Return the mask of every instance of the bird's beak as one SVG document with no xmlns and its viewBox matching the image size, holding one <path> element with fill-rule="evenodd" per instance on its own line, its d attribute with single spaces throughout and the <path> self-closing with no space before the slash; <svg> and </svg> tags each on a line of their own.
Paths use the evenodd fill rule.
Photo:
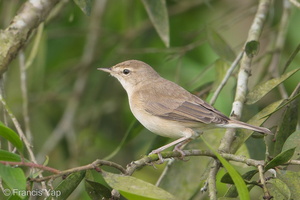
<svg viewBox="0 0 300 200">
<path fill-rule="evenodd" d="M 97 70 L 99 70 L 110 73 L 112 72 L 111 68 L 97 68 Z"/>
</svg>

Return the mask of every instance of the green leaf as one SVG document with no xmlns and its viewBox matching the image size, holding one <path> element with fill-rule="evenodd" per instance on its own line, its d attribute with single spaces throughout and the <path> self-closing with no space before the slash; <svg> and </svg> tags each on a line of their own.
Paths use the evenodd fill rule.
<svg viewBox="0 0 300 200">
<path fill-rule="evenodd" d="M 85 187 L 87 192 L 91 199 L 96 200 L 104 198 L 108 198 L 107 199 L 111 198 L 111 192 L 108 188 L 101 184 L 100 183 L 85 179 Z"/>
<path fill-rule="evenodd" d="M 3 181 L 11 190 L 12 192 L 13 188 L 15 190 L 17 195 L 18 195 L 18 192 L 22 192 L 25 191 L 26 187 L 26 178 L 22 169 L 18 168 L 14 168 L 10 166 L 5 166 L 7 165 L 0 164 L 0 176 Z M 21 198 L 23 197 L 21 196 L 20 196 Z"/>
<path fill-rule="evenodd" d="M 17 148 L 18 151 L 22 153 L 23 151 L 23 144 L 18 134 L 11 129 L 7 127 L 1 122 L 0 123 L 0 136 L 1 136 L 7 140 L 13 145 Z"/>
<path fill-rule="evenodd" d="M 238 197 L 238 193 L 236 188 L 235 185 L 231 185 L 224 196 L 226 197 L 230 197 L 232 198 L 234 197 Z M 255 170 L 251 170 L 242 175 L 242 178 L 245 180 L 250 181 L 253 177 L 253 176 L 257 174 L 258 170 L 256 168 Z M 233 181 L 228 173 L 227 173 L 222 177 L 221 182 L 231 184 L 233 184 Z M 249 191 L 255 186 L 253 183 L 246 183 Z"/>
<path fill-rule="evenodd" d="M 247 94 L 246 99 L 246 104 L 254 104 L 273 89 L 298 71 L 300 70 L 300 68 L 298 68 L 294 70 L 284 74 L 281 77 L 272 79 L 265 82 L 256 86 Z"/>
<path fill-rule="evenodd" d="M 228 161 L 227 161 L 216 151 L 207 143 L 203 137 L 202 135 L 201 137 L 202 139 L 208 147 L 216 156 L 222 164 L 227 171 L 231 177 L 237 189 L 240 199 L 246 200 L 250 200 L 250 195 L 247 187 L 244 181 L 240 175 Z"/>
<path fill-rule="evenodd" d="M 10 161 L 17 162 L 21 161 L 21 157 L 19 155 L 12 153 L 8 151 L 2 150 L 0 148 L 0 160 L 3 161 Z"/>
<path fill-rule="evenodd" d="M 289 98 L 288 100 L 284 100 L 274 111 L 267 115 L 265 116 L 271 116 L 269 115 L 280 109 L 283 109 L 283 111 L 279 111 L 282 113 L 279 117 L 278 124 L 276 132 L 276 139 L 274 142 L 274 138 L 269 137 L 265 137 L 265 141 L 267 145 L 267 154 L 270 156 L 274 157 L 281 152 L 284 144 L 288 138 L 295 130 L 297 125 L 298 113 L 298 103 L 299 99 L 296 97 L 299 97 L 300 87 L 300 83 L 295 89 L 292 94 Z M 286 103 L 289 102 L 288 104 Z"/>
<path fill-rule="evenodd" d="M 149 199 L 159 199 L 172 200 L 176 199 L 176 198 L 166 191 L 149 183 L 143 181 L 139 179 L 129 176 L 120 175 L 102 171 L 102 173 L 105 180 L 111 187 L 117 190 L 126 198 L 130 200 Z"/>
<path fill-rule="evenodd" d="M 279 179 L 275 178 L 268 181 L 267 187 L 270 193 L 273 197 L 275 199 L 290 199 L 291 195 L 291 192 L 288 187 L 284 182 Z"/>
<path fill-rule="evenodd" d="M 283 112 L 280 117 L 282 118 L 278 120 L 278 126 L 276 136 L 276 140 L 274 146 L 273 153 L 272 155 L 274 156 L 280 153 L 285 142 L 290 135 L 294 132 L 295 132 L 298 122 L 298 99 L 293 99 L 295 100 L 291 102 L 285 107 Z M 292 97 L 297 95 L 300 91 L 300 84 L 294 91 L 290 98 L 291 99 L 293 98 Z"/>
<path fill-rule="evenodd" d="M 247 42 L 246 46 L 245 47 L 245 51 L 248 57 L 252 58 L 253 57 L 258 54 L 260 43 L 257 41 L 254 40 L 252 41 Z"/>
<path fill-rule="evenodd" d="M 142 1 L 150 19 L 156 30 L 158 34 L 164 43 L 166 47 L 169 47 L 169 40 L 170 42 L 169 35 L 169 21 L 167 9 L 165 0 L 154 0 L 156 1 L 150 0 L 142 0 Z"/>
<path fill-rule="evenodd" d="M 253 170 L 249 171 L 242 175 L 242 177 L 245 181 L 246 180 L 250 181 L 253 177 L 258 171 L 259 170 Z M 228 173 L 224 174 L 224 175 L 221 180 L 222 183 L 233 184 L 234 184 L 234 183 L 229 173 Z"/>
<path fill-rule="evenodd" d="M 232 61 L 234 60 L 236 56 L 234 52 L 228 43 L 214 30 L 210 28 L 209 27 L 206 31 L 208 41 L 210 45 L 216 54 L 221 58 L 228 61 Z"/>
<path fill-rule="evenodd" d="M 292 148 L 296 148 L 293 156 L 291 159 L 298 159 L 300 156 L 300 130 L 299 130 L 297 131 L 296 131 L 288 137 L 283 146 L 282 151 L 285 151 Z"/>
<path fill-rule="evenodd" d="M 58 200 L 64 200 L 68 198 L 73 191 L 74 191 L 85 176 L 85 171 L 80 171 L 71 174 L 58 185 L 54 190 L 55 194 L 57 195 L 55 199 Z M 50 195 L 47 199 L 47 200 L 51 200 L 53 196 Z"/>
<path fill-rule="evenodd" d="M 290 199 L 295 199 L 295 200 L 299 198 L 300 194 L 300 172 L 286 171 L 279 171 L 279 173 L 277 173 L 277 178 L 284 182 L 287 186 L 289 189 L 291 194 Z"/>
<path fill-rule="evenodd" d="M 278 130 L 276 136 L 276 140 L 274 144 L 273 154 L 271 155 L 275 156 L 281 152 L 282 150 L 282 148 L 288 137 L 295 131 L 297 124 L 297 115 L 298 117 L 297 109 L 293 109 L 288 106 L 282 115 L 282 119 L 280 120 Z"/>
<path fill-rule="evenodd" d="M 298 94 L 291 98 L 284 100 L 282 104 L 271 113 L 270 113 L 267 115 L 262 118 L 267 117 L 268 117 L 272 115 L 274 113 L 278 111 L 286 106 L 299 97 L 300 97 L 300 93 L 298 93 Z"/>
<path fill-rule="evenodd" d="M 269 162 L 267 163 L 265 167 L 265 171 L 266 171 L 270 169 L 285 163 L 291 159 L 294 154 L 295 150 L 295 148 L 292 148 L 287 150 L 283 152 L 282 152 Z"/>
<path fill-rule="evenodd" d="M 91 11 L 91 7 L 92 1 L 90 0 L 74 0 L 74 1 L 77 5 L 84 13 L 85 14 L 88 16 L 90 16 Z"/>
</svg>

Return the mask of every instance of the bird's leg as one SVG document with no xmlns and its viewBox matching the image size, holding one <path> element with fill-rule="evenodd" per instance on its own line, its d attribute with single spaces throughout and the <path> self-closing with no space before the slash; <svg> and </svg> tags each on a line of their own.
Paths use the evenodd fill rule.
<svg viewBox="0 0 300 200">
<path fill-rule="evenodd" d="M 182 149 L 183 149 L 185 145 L 189 143 L 189 142 L 193 140 L 194 139 L 189 138 L 184 141 L 180 143 L 175 146 L 173 151 L 176 152 L 176 151 L 180 153 L 181 155 L 181 159 L 183 159 L 185 155 L 185 154 Z"/>
<path fill-rule="evenodd" d="M 164 161 L 160 153 L 164 150 L 168 148 L 184 141 L 190 138 L 183 137 L 181 138 L 180 138 L 174 141 L 159 148 L 152 151 L 152 153 L 151 151 L 149 155 L 153 154 L 157 154 L 159 159 L 162 164 Z"/>
<path fill-rule="evenodd" d="M 184 157 L 184 153 L 180 148 L 192 140 L 192 136 L 194 135 L 194 131 L 190 129 L 187 129 L 185 133 L 186 133 L 185 136 L 174 141 L 159 148 L 152 151 L 149 155 L 153 154 L 157 154 L 159 158 L 159 159 L 163 164 L 163 159 L 160 153 L 164 150 L 172 146 L 176 145 L 174 150 L 180 152 Z"/>
<path fill-rule="evenodd" d="M 183 141 L 175 146 L 173 151 L 175 152 L 176 151 L 180 153 L 181 155 L 180 159 L 184 160 L 185 155 L 184 151 L 182 149 L 190 142 L 198 137 L 202 133 L 200 132 L 195 132 L 191 129 L 186 129 L 185 133 L 190 137 L 185 138 L 187 139 Z"/>
</svg>

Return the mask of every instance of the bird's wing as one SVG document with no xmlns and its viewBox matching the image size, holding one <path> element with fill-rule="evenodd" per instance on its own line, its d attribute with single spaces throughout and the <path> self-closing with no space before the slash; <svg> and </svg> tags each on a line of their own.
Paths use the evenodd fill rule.
<svg viewBox="0 0 300 200">
<path fill-rule="evenodd" d="M 215 110 L 211 110 L 201 104 L 194 104 L 194 102 L 184 101 L 184 102 L 173 109 L 171 110 L 166 107 L 170 104 L 167 103 L 149 102 L 146 111 L 156 116 L 169 120 L 185 122 L 189 123 L 194 122 L 201 122 L 207 124 L 213 123 L 220 124 L 224 124 L 228 123 L 228 118 L 225 116 L 215 112 Z"/>
<path fill-rule="evenodd" d="M 172 82 L 169 82 L 162 87 L 157 90 L 151 90 L 152 92 L 141 91 L 143 94 L 143 98 L 141 98 L 146 111 L 151 114 L 168 120 L 178 121 L 183 122 L 190 123 L 201 122 L 207 124 L 213 123 L 220 124 L 224 124 L 228 123 L 229 118 L 198 97 L 190 93 L 184 89 Z M 170 85 L 176 88 L 176 89 L 173 93 L 170 89 Z M 155 98 L 152 97 L 155 96 Z"/>
</svg>

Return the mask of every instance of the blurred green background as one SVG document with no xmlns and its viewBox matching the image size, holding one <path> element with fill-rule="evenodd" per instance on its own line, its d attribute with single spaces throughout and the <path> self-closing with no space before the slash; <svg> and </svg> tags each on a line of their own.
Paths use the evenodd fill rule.
<svg viewBox="0 0 300 200">
<path fill-rule="evenodd" d="M 131 59 L 141 60 L 149 64 L 164 77 L 177 83 L 190 91 L 201 92 L 205 88 L 214 88 L 232 60 L 225 57 L 218 52 L 219 39 L 208 39 L 214 34 L 221 37 L 236 55 L 243 46 L 256 11 L 257 1 L 229 1 L 167 0 L 170 29 L 170 47 L 166 48 L 153 26 L 141 1 L 137 0 L 110 0 L 97 6 L 94 0 L 92 6 L 92 15 L 87 17 L 73 1 L 61 1 L 56 11 L 32 37 L 24 52 L 27 61 L 31 54 L 37 54 L 27 69 L 27 82 L 30 129 L 34 151 L 41 163 L 49 156 L 48 165 L 61 170 L 90 163 L 97 159 L 103 159 L 118 147 L 134 118 L 130 111 L 126 94 L 117 80 L 103 72 L 97 71 L 97 67 L 110 67 L 120 62 Z M 260 50 L 253 64 L 253 69 L 249 85 L 250 90 L 263 77 L 273 76 L 267 69 L 269 56 L 274 50 L 273 46 L 282 13 L 282 1 L 274 1 L 261 38 Z M 130 134 L 130 138 L 112 160 L 124 166 L 132 161 L 140 158 L 148 152 L 155 135 L 144 129 L 138 129 L 134 134 Z M 22 97 L 20 77 L 19 56 L 10 65 L 5 77 L 4 84 L 7 101 L 13 112 L 24 127 L 24 120 L 22 112 Z M 292 9 L 285 39 L 286 39 L 279 65 L 281 71 L 288 59 L 299 43 L 300 15 L 299 9 Z M 0 28 L 5 29 L 24 1 L 20 0 L 0 1 Z M 218 98 L 215 107 L 229 116 L 235 90 L 235 78 L 232 77 Z M 242 120 L 246 121 L 260 109 L 280 98 L 279 92 L 275 90 L 253 106 L 246 106 Z M 155 183 L 162 169 L 160 165 L 157 170 L 149 166 L 136 174 L 149 182 Z M 300 78 L 298 73 L 284 82 L 289 94 L 293 91 Z M 260 145 L 255 141 L 256 146 L 252 156 L 256 158 L 263 158 L 264 143 Z M 296 56 L 287 71 L 300 67 L 300 57 Z M 212 90 L 208 90 L 202 97 L 210 99 Z M 251 150 L 251 140 L 248 144 Z"/>
</svg>

